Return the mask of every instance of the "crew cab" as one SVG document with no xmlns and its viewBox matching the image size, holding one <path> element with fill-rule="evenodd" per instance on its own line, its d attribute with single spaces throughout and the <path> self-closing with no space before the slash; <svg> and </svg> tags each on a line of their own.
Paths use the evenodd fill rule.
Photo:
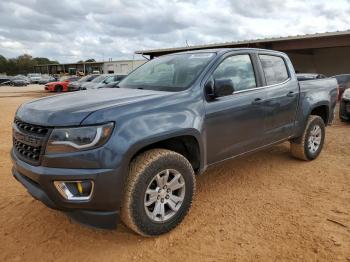
<svg viewBox="0 0 350 262">
<path fill-rule="evenodd" d="M 322 150 L 327 125 L 333 122 L 337 93 L 337 83 L 335 79 L 322 79 L 298 82 L 291 62 L 285 53 L 268 50 L 242 48 L 202 50 L 166 55 L 149 61 L 134 71 L 119 83 L 118 88 L 110 88 L 53 96 L 25 103 L 18 108 L 13 125 L 13 146 L 12 153 L 14 177 L 25 186 L 32 196 L 52 208 L 64 211 L 71 217 L 81 223 L 104 228 L 114 228 L 120 218 L 132 230 L 144 236 L 154 236 L 168 232 L 182 221 L 190 208 L 195 190 L 196 175 L 203 173 L 208 167 L 225 160 L 242 156 L 286 141 L 290 142 L 292 157 L 308 161 L 316 159 Z"/>
</svg>

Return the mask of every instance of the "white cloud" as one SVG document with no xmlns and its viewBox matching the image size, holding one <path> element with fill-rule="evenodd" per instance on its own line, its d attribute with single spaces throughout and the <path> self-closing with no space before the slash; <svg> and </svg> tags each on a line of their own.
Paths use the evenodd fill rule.
<svg viewBox="0 0 350 262">
<path fill-rule="evenodd" d="M 251 39 L 274 36 L 282 36 L 349 29 L 350 21 L 350 2 L 346 0 L 331 1 L 323 0 L 289 0 L 285 1 L 279 0 L 215 1 L 206 0 L 198 1 L 155 0 L 151 1 L 147 0 L 129 1 L 125 0 L 115 1 L 84 0 L 78 1 L 73 0 L 57 1 L 33 0 L 0 1 L 0 54 L 11 57 L 27 52 L 34 56 L 44 56 L 64 62 L 77 61 L 82 59 L 93 58 L 98 60 L 110 58 L 131 58 L 135 50 L 184 46 L 187 40 L 190 45 Z"/>
</svg>

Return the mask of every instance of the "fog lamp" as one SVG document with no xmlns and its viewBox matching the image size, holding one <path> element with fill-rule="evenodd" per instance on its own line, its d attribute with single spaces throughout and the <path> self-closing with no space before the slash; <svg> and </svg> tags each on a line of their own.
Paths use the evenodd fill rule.
<svg viewBox="0 0 350 262">
<path fill-rule="evenodd" d="M 75 201 L 84 201 L 89 200 L 92 196 L 94 188 L 94 182 L 90 180 L 84 180 L 80 181 L 54 181 L 54 185 L 57 190 L 60 194 L 63 197 L 68 200 Z"/>
</svg>

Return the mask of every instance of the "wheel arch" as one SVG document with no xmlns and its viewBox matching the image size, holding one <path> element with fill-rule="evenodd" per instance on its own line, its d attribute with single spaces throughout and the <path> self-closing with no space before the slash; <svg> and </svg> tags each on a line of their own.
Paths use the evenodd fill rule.
<svg viewBox="0 0 350 262">
<path fill-rule="evenodd" d="M 311 109 L 310 107 L 310 111 L 308 116 L 312 115 L 316 115 L 321 117 L 326 125 L 328 125 L 330 117 L 329 112 L 329 105 L 326 103 L 321 103 L 314 105 Z"/>
<path fill-rule="evenodd" d="M 200 173 L 203 169 L 204 158 L 203 155 L 203 147 L 199 135 L 192 131 L 188 131 L 186 132 L 170 134 L 162 136 L 144 140 L 139 142 L 130 149 L 128 154 L 129 156 L 129 163 L 139 154 L 148 150 L 157 148 L 166 149 L 176 152 L 184 156 L 191 164 L 193 168 L 196 173 Z"/>
</svg>

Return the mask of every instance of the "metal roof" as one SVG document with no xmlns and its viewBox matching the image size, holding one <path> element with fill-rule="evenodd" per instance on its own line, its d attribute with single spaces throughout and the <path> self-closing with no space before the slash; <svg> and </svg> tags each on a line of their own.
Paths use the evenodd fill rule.
<svg viewBox="0 0 350 262">
<path fill-rule="evenodd" d="M 261 43 L 278 42 L 287 41 L 307 39 L 319 38 L 339 36 L 350 35 L 350 30 L 345 30 L 343 31 L 328 32 L 320 33 L 308 34 L 292 36 L 280 37 L 274 37 L 258 39 L 250 40 L 234 41 L 230 42 L 216 43 L 190 46 L 159 49 L 141 50 L 134 52 L 137 54 L 150 55 L 158 53 L 164 53 L 184 51 L 199 49 L 215 48 L 226 47 L 230 47 L 234 46 L 254 44 Z"/>
</svg>

